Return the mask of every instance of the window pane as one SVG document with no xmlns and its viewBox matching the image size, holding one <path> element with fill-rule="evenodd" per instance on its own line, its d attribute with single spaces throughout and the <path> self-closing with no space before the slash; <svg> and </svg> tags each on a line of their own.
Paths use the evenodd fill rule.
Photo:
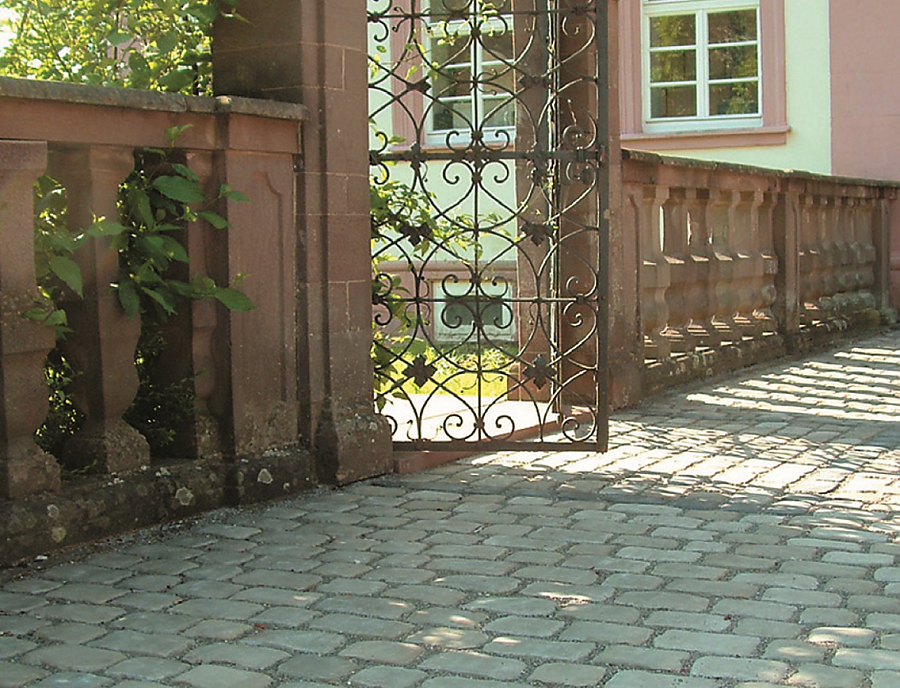
<svg viewBox="0 0 900 688">
<path fill-rule="evenodd" d="M 730 43 L 744 41 L 755 41 L 757 37 L 757 27 L 756 10 L 745 10 L 741 11 L 709 13 L 709 44 Z"/>
<path fill-rule="evenodd" d="M 715 84 L 710 86 L 710 115 L 720 115 L 759 114 L 758 81 L 723 84 Z"/>
<path fill-rule="evenodd" d="M 471 103 L 468 99 L 459 101 L 442 101 L 435 103 L 432 118 L 433 130 L 458 130 L 462 132 L 471 130 L 471 118 L 472 114 L 471 107 Z"/>
<path fill-rule="evenodd" d="M 696 52 L 692 50 L 682 50 L 678 51 L 651 52 L 651 83 L 668 82 L 691 81 L 696 80 Z"/>
<path fill-rule="evenodd" d="M 468 66 L 458 68 L 446 68 L 436 74 L 433 81 L 434 85 L 434 95 L 438 97 L 461 96 L 469 94 L 471 90 L 471 72 Z"/>
<path fill-rule="evenodd" d="M 650 18 L 650 47 L 679 46 L 689 46 L 695 44 L 695 15 L 675 15 Z"/>
<path fill-rule="evenodd" d="M 515 123 L 515 109 L 514 102 L 508 98 L 500 98 L 484 97 L 483 104 L 485 118 L 484 127 L 512 127 Z"/>
<path fill-rule="evenodd" d="M 651 117 L 656 118 L 681 117 L 696 116 L 696 88 L 692 86 L 678 86 L 676 87 L 657 87 L 651 88 Z"/>
<path fill-rule="evenodd" d="M 756 45 L 725 48 L 710 48 L 709 53 L 709 73 L 711 79 L 724 79 L 754 77 L 758 76 L 757 55 L 757 49 Z"/>
<path fill-rule="evenodd" d="M 437 65 L 466 64 L 470 63 L 470 36 L 463 33 L 456 33 L 432 38 L 430 48 L 432 62 Z"/>
</svg>

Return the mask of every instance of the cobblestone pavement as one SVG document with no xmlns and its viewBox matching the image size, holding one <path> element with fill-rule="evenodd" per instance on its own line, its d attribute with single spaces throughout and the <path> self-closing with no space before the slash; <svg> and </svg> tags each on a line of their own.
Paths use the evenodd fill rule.
<svg viewBox="0 0 900 688">
<path fill-rule="evenodd" d="M 553 685 L 640 688 L 900 687 L 900 521 L 894 511 L 900 501 L 900 337 L 886 333 L 804 361 L 756 370 L 721 382 L 666 396 L 614 417 L 610 453 L 504 453 L 474 458 L 409 476 L 391 476 L 332 492 L 318 492 L 262 508 L 218 512 L 160 535 L 146 534 L 8 583 L 0 591 L 0 686 L 191 686 L 197 688 L 314 688 L 333 685 L 440 688 L 491 688 Z"/>
</svg>

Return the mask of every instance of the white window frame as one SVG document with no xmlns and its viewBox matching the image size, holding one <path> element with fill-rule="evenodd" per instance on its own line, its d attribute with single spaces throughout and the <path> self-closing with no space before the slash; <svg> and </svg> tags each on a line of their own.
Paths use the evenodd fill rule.
<svg viewBox="0 0 900 688">
<path fill-rule="evenodd" d="M 430 111 L 426 113 L 424 130 L 426 146 L 437 146 L 467 144 L 471 138 L 471 131 L 467 129 L 454 133 L 454 129 L 435 129 L 433 123 L 434 112 Z M 446 23 L 446 32 L 441 27 L 444 22 L 438 22 L 426 28 L 426 54 L 430 57 L 432 53 L 430 41 L 439 40 L 442 35 L 468 34 L 471 28 L 469 20 L 451 20 Z M 515 138 L 515 126 L 511 125 L 486 127 L 482 130 L 486 144 L 507 142 Z M 473 74 L 483 74 L 485 66 L 485 52 L 480 41 L 472 41 L 469 46 L 470 56 L 469 63 Z M 512 41 L 514 27 L 512 15 L 501 15 L 497 17 L 490 17 L 480 25 L 483 31 L 494 27 L 504 29 Z M 478 117 L 473 117 L 473 125 L 484 118 L 484 88 L 480 86 L 471 89 L 468 98 L 472 103 L 472 113 L 478 113 Z M 444 101 L 435 92 L 435 105 Z M 489 67 L 492 63 L 505 64 L 501 61 L 487 60 Z M 463 103 L 466 97 L 449 97 L 458 99 Z M 480 6 L 480 0 L 471 1 Z M 469 14 L 475 14 L 478 10 L 472 10 Z"/>
<path fill-rule="evenodd" d="M 763 40 L 761 21 L 760 0 L 641 0 L 641 80 L 643 111 L 643 131 L 648 134 L 676 132 L 754 128 L 763 126 L 764 99 Z M 757 114 L 709 115 L 709 71 L 708 13 L 755 9 L 757 22 L 757 76 L 758 110 Z M 695 14 L 695 44 L 697 116 L 652 118 L 651 111 L 650 56 L 650 18 L 659 16 Z"/>
</svg>

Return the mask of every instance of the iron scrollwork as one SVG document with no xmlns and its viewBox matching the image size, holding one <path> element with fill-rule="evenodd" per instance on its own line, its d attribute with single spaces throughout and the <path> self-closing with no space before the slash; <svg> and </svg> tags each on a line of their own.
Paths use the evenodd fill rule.
<svg viewBox="0 0 900 688">
<path fill-rule="evenodd" d="M 606 439 L 606 221 L 601 207 L 608 197 L 604 155 L 608 137 L 605 81 L 606 1 L 600 0 L 369 0 L 370 92 L 373 265 L 374 357 L 378 406 L 391 420 L 397 447 L 452 448 L 478 441 L 494 447 L 604 447 Z"/>
</svg>

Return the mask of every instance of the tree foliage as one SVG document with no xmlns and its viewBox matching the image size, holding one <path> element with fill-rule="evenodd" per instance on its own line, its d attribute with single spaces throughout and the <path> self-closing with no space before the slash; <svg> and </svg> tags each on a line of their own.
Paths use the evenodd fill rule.
<svg viewBox="0 0 900 688">
<path fill-rule="evenodd" d="M 6 28 L 12 33 L 11 42 L 0 58 L 0 75 L 184 93 L 202 94 L 211 93 L 211 56 L 210 27 L 219 14 L 235 15 L 236 0 L 6 0 L 5 5 L 14 13 Z"/>
</svg>

